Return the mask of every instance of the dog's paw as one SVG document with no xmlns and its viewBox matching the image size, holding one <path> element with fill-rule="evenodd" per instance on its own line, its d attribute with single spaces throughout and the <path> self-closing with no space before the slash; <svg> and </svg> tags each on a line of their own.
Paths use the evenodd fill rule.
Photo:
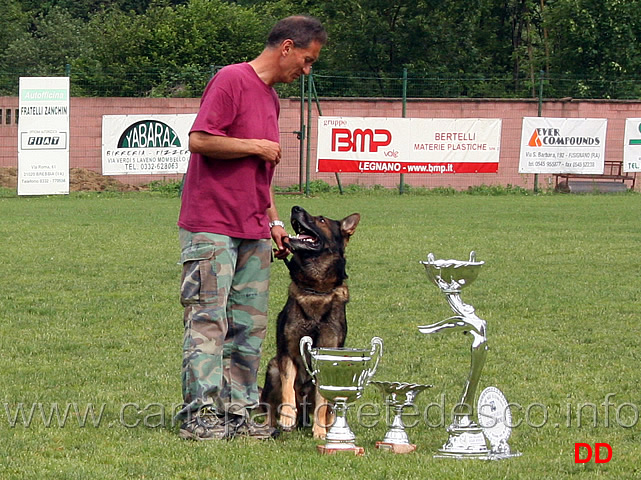
<svg viewBox="0 0 641 480">
<path fill-rule="evenodd" d="M 290 431 L 294 429 L 296 423 L 297 413 L 296 409 L 288 405 L 282 405 L 279 420 L 279 425 L 282 430 L 286 431 Z"/>
<path fill-rule="evenodd" d="M 327 429 L 321 427 L 317 427 L 317 425 L 314 425 L 313 430 L 313 438 L 315 439 L 319 439 L 324 440 L 326 437 L 327 433 Z"/>
</svg>

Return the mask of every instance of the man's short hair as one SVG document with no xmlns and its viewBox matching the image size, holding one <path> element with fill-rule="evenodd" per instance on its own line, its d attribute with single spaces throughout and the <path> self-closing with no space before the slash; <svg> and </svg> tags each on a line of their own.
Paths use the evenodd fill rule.
<svg viewBox="0 0 641 480">
<path fill-rule="evenodd" d="M 294 42 L 294 46 L 298 48 L 307 48 L 314 41 L 318 42 L 323 46 L 327 41 L 327 33 L 319 20 L 311 16 L 299 15 L 295 15 L 280 20 L 272 29 L 268 36 L 266 44 L 267 47 L 276 47 L 282 43 L 285 39 L 290 39 Z"/>
</svg>

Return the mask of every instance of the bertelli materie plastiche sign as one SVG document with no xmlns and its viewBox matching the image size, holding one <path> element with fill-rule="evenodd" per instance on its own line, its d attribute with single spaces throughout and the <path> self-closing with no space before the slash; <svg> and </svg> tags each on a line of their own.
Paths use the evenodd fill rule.
<svg viewBox="0 0 641 480">
<path fill-rule="evenodd" d="M 498 170 L 501 130 L 501 119 L 458 118 L 454 119 L 358 117 L 334 117 L 320 116 L 318 123 L 317 171 L 324 172 L 449 174 L 447 173 L 494 173 Z"/>
</svg>

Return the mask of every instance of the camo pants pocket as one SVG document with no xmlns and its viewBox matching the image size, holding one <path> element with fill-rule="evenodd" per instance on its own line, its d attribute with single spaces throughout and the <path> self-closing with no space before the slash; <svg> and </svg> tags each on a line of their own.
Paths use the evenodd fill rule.
<svg viewBox="0 0 641 480">
<path fill-rule="evenodd" d="M 216 243 L 210 241 L 204 236 L 181 230 L 180 237 L 182 247 L 181 260 L 183 267 L 181 286 L 181 302 L 182 306 L 195 305 L 210 305 L 218 302 L 218 275 L 216 263 Z"/>
<path fill-rule="evenodd" d="M 185 262 L 183 265 L 183 270 L 181 288 L 181 304 L 185 306 L 198 304 L 205 305 L 216 303 L 217 295 L 217 277 L 215 273 L 211 259 L 202 259 Z"/>
</svg>

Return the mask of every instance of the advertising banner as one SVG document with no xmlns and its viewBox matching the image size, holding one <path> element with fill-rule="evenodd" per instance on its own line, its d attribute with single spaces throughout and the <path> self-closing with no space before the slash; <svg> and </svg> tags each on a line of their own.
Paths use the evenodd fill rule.
<svg viewBox="0 0 641 480">
<path fill-rule="evenodd" d="M 581 118 L 565 118 L 523 117 L 519 166 L 519 173 L 548 173 L 603 174 L 604 167 L 607 119 Z"/>
<path fill-rule="evenodd" d="M 18 161 L 18 182 L 17 191 L 18 195 L 69 194 L 69 77 L 21 77 L 19 81 Z"/>
<path fill-rule="evenodd" d="M 623 172 L 641 172 L 641 118 L 626 118 L 624 137 L 623 166 Z"/>
<path fill-rule="evenodd" d="M 501 119 L 446 119 L 355 117 L 334 117 L 320 116 L 318 124 L 317 172 L 404 173 L 446 174 L 451 173 L 496 173 L 498 169 L 500 147 Z"/>
<path fill-rule="evenodd" d="M 176 114 L 172 115 L 103 115 L 102 136 L 102 175 L 157 174 L 174 174 L 186 172 L 189 158 L 188 141 L 189 131 L 197 114 Z"/>
</svg>

